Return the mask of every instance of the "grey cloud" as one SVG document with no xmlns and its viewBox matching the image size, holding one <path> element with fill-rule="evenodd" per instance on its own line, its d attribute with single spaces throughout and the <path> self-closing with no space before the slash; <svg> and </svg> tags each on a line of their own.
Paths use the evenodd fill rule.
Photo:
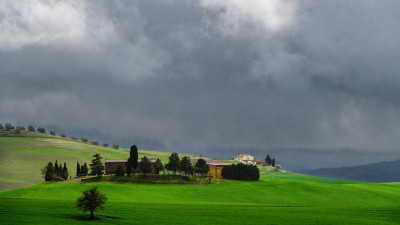
<svg viewBox="0 0 400 225">
<path fill-rule="evenodd" d="M 84 7 L 74 4 L 70 6 L 85 17 L 85 35 L 75 40 L 53 40 L 49 43 L 29 43 L 17 48 L 7 48 L 0 51 L 1 106 L 0 113 L 2 121 L 26 121 L 73 130 L 78 127 L 83 130 L 92 131 L 121 140 L 142 140 L 142 144 L 167 150 L 182 149 L 189 153 L 203 152 L 213 154 L 213 149 L 222 152 L 236 152 L 242 149 L 253 149 L 258 152 L 273 148 L 305 148 L 325 150 L 348 148 L 372 152 L 388 151 L 397 154 L 400 146 L 399 89 L 400 80 L 399 67 L 400 32 L 395 25 L 399 18 L 394 8 L 400 9 L 396 1 L 379 2 L 375 1 L 290 1 L 286 4 L 267 6 L 255 0 L 255 7 L 292 7 L 281 22 L 271 24 L 261 11 L 249 11 L 231 12 L 241 1 L 218 1 L 214 4 L 207 1 L 85 1 Z M 2 24 L 7 24 L 7 18 L 2 18 Z"/>
</svg>

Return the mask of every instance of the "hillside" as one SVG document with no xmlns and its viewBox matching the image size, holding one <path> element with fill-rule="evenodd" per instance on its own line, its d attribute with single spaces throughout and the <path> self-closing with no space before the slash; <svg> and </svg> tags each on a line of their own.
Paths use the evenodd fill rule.
<svg viewBox="0 0 400 225">
<path fill-rule="evenodd" d="M 370 164 L 359 166 L 350 167 L 330 168 L 323 168 L 316 170 L 310 170 L 300 171 L 298 172 L 303 173 L 318 176 L 341 179 L 358 180 L 372 182 L 400 182 L 400 160 L 395 160 L 397 161 L 383 162 Z"/>
<path fill-rule="evenodd" d="M 31 132 L 25 132 L 20 135 L 13 135 L 6 137 L 0 137 L 0 191 L 21 187 L 25 187 L 43 182 L 41 175 L 41 170 L 50 160 L 54 163 L 56 159 L 60 163 L 66 162 L 71 175 L 74 176 L 76 172 L 76 162 L 79 161 L 81 163 L 86 162 L 89 164 L 94 154 L 99 153 L 105 159 L 120 159 L 129 157 L 129 149 L 114 149 L 110 147 L 103 147 L 59 137 Z M 166 152 L 162 152 L 139 150 L 139 157 L 144 156 L 158 158 L 165 162 L 169 159 L 170 153 Z"/>
</svg>

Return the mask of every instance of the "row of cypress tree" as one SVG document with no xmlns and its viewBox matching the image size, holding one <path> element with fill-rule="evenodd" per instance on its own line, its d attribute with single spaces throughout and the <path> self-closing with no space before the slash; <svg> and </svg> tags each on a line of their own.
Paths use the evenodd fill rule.
<svg viewBox="0 0 400 225">
<path fill-rule="evenodd" d="M 260 174 L 259 170 L 256 165 L 249 165 L 240 163 L 236 165 L 235 164 L 231 165 L 224 166 L 221 172 L 221 174 L 224 178 L 228 179 L 245 180 L 259 180 L 260 176 Z"/>
<path fill-rule="evenodd" d="M 80 165 L 78 161 L 77 163 L 76 174 L 76 176 L 87 176 L 89 171 L 88 166 L 87 168 L 87 164 L 85 161 L 85 163 Z"/>
</svg>

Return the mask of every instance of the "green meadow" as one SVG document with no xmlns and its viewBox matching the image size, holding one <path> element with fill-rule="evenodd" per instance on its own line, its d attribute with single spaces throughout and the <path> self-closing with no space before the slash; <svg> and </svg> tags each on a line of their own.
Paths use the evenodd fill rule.
<svg viewBox="0 0 400 225">
<path fill-rule="evenodd" d="M 158 182 L 148 183 L 138 178 L 119 178 L 106 176 L 101 179 L 90 179 L 84 182 L 76 179 L 58 183 L 44 182 L 39 170 L 49 161 L 67 162 L 70 172 L 74 175 L 76 161 L 89 163 L 93 154 L 99 153 L 105 158 L 127 158 L 130 150 L 106 148 L 62 138 L 38 134 L 30 134 L 23 137 L 0 137 L 0 206 L 1 224 L 93 224 L 97 223 L 114 224 L 340 224 L 400 224 L 400 183 L 373 183 L 326 178 L 294 173 L 262 172 L 260 181 L 225 181 L 216 179 L 212 184 L 199 184 L 176 182 Z M 96 221 L 90 221 L 88 215 L 81 212 L 75 206 L 75 202 L 83 190 L 96 185 L 99 191 L 105 194 L 108 198 L 105 210 L 96 212 Z M 139 150 L 139 155 L 160 158 L 166 162 L 170 153 Z"/>
</svg>

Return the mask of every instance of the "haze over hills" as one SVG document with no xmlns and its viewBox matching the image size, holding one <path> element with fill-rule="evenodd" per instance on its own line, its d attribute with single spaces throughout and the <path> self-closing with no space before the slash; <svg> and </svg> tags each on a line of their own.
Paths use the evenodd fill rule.
<svg viewBox="0 0 400 225">
<path fill-rule="evenodd" d="M 400 159 L 395 161 L 388 161 L 364 165 L 358 166 L 349 167 L 331 168 L 323 168 L 315 170 L 308 170 L 298 171 L 298 172 L 307 174 L 311 175 L 342 179 L 357 180 L 367 181 L 372 182 L 400 182 Z"/>
</svg>

